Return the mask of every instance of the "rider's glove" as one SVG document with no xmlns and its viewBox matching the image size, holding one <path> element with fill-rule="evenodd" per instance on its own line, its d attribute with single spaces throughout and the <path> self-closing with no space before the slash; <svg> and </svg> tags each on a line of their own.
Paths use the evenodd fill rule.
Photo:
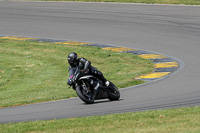
<svg viewBox="0 0 200 133">
<path fill-rule="evenodd" d="M 89 72 L 89 69 L 82 69 L 82 72 L 87 73 Z"/>
</svg>

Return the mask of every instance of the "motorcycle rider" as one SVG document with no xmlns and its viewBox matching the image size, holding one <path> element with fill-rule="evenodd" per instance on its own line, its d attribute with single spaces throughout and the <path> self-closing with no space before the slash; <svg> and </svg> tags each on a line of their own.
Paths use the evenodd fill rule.
<svg viewBox="0 0 200 133">
<path fill-rule="evenodd" d="M 69 70 L 74 67 L 78 67 L 81 70 L 85 71 L 89 70 L 93 76 L 97 77 L 99 79 L 103 82 L 106 87 L 108 87 L 110 83 L 103 75 L 104 74 L 96 69 L 98 68 L 96 68 L 92 66 L 91 67 L 91 62 L 87 60 L 84 58 L 78 58 L 78 57 L 77 53 L 73 52 L 69 54 L 68 57 L 68 62 L 70 66 L 69 65 Z"/>
</svg>

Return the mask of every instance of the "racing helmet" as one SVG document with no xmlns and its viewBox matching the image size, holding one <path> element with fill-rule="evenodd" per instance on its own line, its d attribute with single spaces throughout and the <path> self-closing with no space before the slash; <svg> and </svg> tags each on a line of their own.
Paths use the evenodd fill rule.
<svg viewBox="0 0 200 133">
<path fill-rule="evenodd" d="M 71 66 L 75 66 L 78 62 L 78 57 L 77 53 L 73 52 L 69 54 L 68 57 L 68 62 Z"/>
</svg>

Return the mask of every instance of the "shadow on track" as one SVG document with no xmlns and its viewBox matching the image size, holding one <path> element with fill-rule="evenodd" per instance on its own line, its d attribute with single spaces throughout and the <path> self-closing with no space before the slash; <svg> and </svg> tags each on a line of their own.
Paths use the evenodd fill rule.
<svg viewBox="0 0 200 133">
<path fill-rule="evenodd" d="M 106 103 L 115 102 L 119 102 L 125 99 L 120 99 L 115 101 L 111 101 L 107 99 L 105 99 L 103 100 L 96 101 L 92 104 L 81 103 L 83 104 L 81 105 L 88 105 L 99 104 Z"/>
</svg>

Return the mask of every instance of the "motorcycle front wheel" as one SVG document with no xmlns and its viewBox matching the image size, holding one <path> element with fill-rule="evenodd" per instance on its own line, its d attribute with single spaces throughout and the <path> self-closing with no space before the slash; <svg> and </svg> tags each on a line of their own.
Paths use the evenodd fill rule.
<svg viewBox="0 0 200 133">
<path fill-rule="evenodd" d="M 86 83 L 84 87 L 88 87 L 86 88 L 88 89 L 85 89 L 81 86 L 77 86 L 76 88 L 76 92 L 80 99 L 84 102 L 88 104 L 90 104 L 94 103 L 94 96 L 93 92 L 90 91 L 90 88 L 87 88 L 90 87 L 89 84 Z"/>
<path fill-rule="evenodd" d="M 108 96 L 108 98 L 110 101 L 119 100 L 120 96 L 120 92 L 116 86 L 111 82 L 110 83 L 110 87 L 108 91 L 107 90 Z"/>
</svg>

